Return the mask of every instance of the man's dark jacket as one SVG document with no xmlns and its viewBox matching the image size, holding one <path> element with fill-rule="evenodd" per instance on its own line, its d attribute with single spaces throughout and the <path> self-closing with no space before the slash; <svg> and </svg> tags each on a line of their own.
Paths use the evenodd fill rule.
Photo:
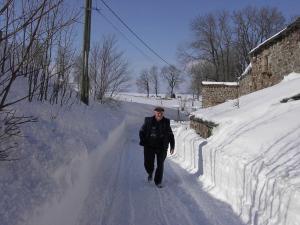
<svg viewBox="0 0 300 225">
<path fill-rule="evenodd" d="M 163 150 L 167 150 L 170 142 L 170 145 L 171 149 L 174 149 L 175 145 L 174 135 L 170 126 L 170 121 L 169 119 L 164 117 L 158 122 L 156 121 L 155 116 L 151 116 L 153 117 L 145 117 L 145 120 L 139 132 L 140 141 L 140 145 L 145 147 L 146 148 L 151 148 L 151 142 L 150 144 L 151 139 L 150 136 L 151 130 L 155 123 L 159 123 L 160 131 L 161 143 L 161 147 L 158 147 Z"/>
</svg>

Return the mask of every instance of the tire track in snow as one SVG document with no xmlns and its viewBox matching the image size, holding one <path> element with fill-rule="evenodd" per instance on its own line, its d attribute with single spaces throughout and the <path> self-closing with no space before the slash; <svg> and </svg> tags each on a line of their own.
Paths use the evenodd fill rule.
<svg viewBox="0 0 300 225">
<path fill-rule="evenodd" d="M 160 191 L 161 190 L 156 190 L 158 194 L 159 204 L 160 211 L 163 219 L 162 219 L 164 222 L 162 224 L 170 225 L 169 220 L 168 220 L 166 215 L 164 211 L 163 205 L 162 198 Z"/>
<path fill-rule="evenodd" d="M 106 204 L 104 209 L 103 211 L 103 215 L 101 218 L 100 224 L 106 225 L 107 224 L 113 224 L 111 223 L 107 222 L 111 220 L 111 216 L 113 212 L 113 206 L 115 202 L 117 197 L 116 193 L 117 191 L 118 186 L 119 188 L 118 182 L 120 178 L 121 170 L 121 166 L 124 153 L 124 151 L 122 151 L 121 154 L 122 154 L 118 161 L 120 161 L 115 163 L 118 165 L 115 170 L 115 174 L 112 174 L 112 177 L 114 177 L 114 179 L 112 179 L 108 186 L 107 193 L 108 194 L 104 196 L 109 196 L 108 200 L 105 202 L 108 202 L 108 204 Z"/>
<path fill-rule="evenodd" d="M 195 223 L 195 221 L 193 221 L 186 215 L 187 211 L 185 205 L 180 202 L 180 200 L 177 196 L 178 192 L 177 194 L 172 190 L 170 190 L 167 192 L 160 193 L 160 190 L 157 190 L 159 194 L 160 206 L 161 210 L 163 213 L 166 223 L 162 223 L 165 224 L 170 225 L 174 225 L 173 224 L 168 217 L 173 218 L 172 216 L 168 216 L 163 206 L 165 205 L 169 205 L 168 207 L 176 208 L 177 211 L 181 213 L 181 218 L 184 218 L 185 223 L 183 224 L 188 225 L 194 225 Z M 171 201 L 169 200 L 172 199 Z M 186 212 L 184 213 L 181 212 Z"/>
<path fill-rule="evenodd" d="M 135 215 L 134 211 L 133 200 L 132 191 L 129 191 L 129 199 L 130 215 L 130 224 L 135 225 Z M 129 189 L 132 190 L 133 190 L 132 183 L 132 178 L 133 177 L 129 176 Z M 129 167 L 129 174 L 132 174 L 132 171 L 133 167 Z M 132 160 L 132 159 L 130 156 L 129 164 L 131 164 Z"/>
</svg>

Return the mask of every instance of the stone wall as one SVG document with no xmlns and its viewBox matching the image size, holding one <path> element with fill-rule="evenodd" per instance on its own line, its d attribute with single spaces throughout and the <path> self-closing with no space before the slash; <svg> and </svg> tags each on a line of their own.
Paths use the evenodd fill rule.
<svg viewBox="0 0 300 225">
<path fill-rule="evenodd" d="M 199 118 L 194 117 L 196 116 L 191 116 L 190 119 L 190 128 L 194 129 L 196 133 L 200 136 L 204 138 L 207 138 L 212 135 L 212 129 L 218 125 L 214 123 L 209 121 L 205 121 Z"/>
<path fill-rule="evenodd" d="M 239 84 L 239 96 L 245 95 L 251 93 L 253 90 L 253 85 L 252 78 L 251 74 L 249 74 L 240 79 Z"/>
<path fill-rule="evenodd" d="M 238 95 L 238 85 L 228 85 L 221 82 L 219 83 L 215 82 L 217 83 L 207 84 L 202 83 L 202 92 L 201 90 L 202 98 L 202 107 L 204 108 L 213 106 L 224 102 L 227 100 L 232 99 L 236 99 Z"/>
<path fill-rule="evenodd" d="M 272 44 L 268 45 L 259 52 L 251 55 L 252 70 L 251 74 L 252 78 L 252 91 L 259 90 L 273 85 L 278 83 L 282 80 L 284 76 L 292 72 L 300 72 L 300 30 L 299 28 L 289 32 L 289 33 L 278 39 Z"/>
<path fill-rule="evenodd" d="M 268 87 L 272 86 L 280 82 L 284 76 L 292 72 L 296 72 L 300 73 L 300 16 L 295 22 L 286 27 L 286 28 L 276 35 L 267 40 L 249 53 L 251 64 L 251 69 L 247 70 L 247 73 L 239 80 L 239 86 L 230 86 L 220 83 L 202 84 L 202 102 L 203 108 L 210 107 L 224 102 L 229 99 L 234 99 L 240 96 Z"/>
</svg>

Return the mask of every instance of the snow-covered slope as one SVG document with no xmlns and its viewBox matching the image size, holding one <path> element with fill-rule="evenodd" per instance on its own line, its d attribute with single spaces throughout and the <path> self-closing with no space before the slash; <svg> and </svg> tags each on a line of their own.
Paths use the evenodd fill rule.
<svg viewBox="0 0 300 225">
<path fill-rule="evenodd" d="M 292 73 L 277 85 L 247 95 L 240 98 L 240 108 L 234 107 L 235 100 L 213 107 L 200 110 L 194 113 L 196 117 L 215 122 L 220 125 L 214 131 L 212 136 L 206 140 L 199 137 L 186 126 L 177 128 L 177 156 L 173 159 L 192 172 L 197 172 L 207 190 L 220 199 L 230 203 L 236 213 L 240 215 L 247 224 L 262 224 L 275 225 L 286 224 L 293 225 L 300 224 L 300 118 L 300 101 L 290 101 L 286 103 L 280 103 L 280 100 L 300 93 L 300 74 Z"/>
</svg>

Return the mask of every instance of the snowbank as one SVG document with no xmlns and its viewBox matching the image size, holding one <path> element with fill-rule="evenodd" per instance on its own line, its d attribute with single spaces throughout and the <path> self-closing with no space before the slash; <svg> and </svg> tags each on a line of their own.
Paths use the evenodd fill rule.
<svg viewBox="0 0 300 225">
<path fill-rule="evenodd" d="M 187 127 L 177 128 L 177 151 L 174 159 L 189 171 L 199 174 L 205 189 L 218 198 L 230 204 L 235 212 L 248 224 L 286 224 L 290 225 L 300 224 L 300 175 L 300 101 L 291 101 L 287 103 L 280 103 L 281 99 L 290 97 L 300 92 L 300 74 L 293 73 L 288 76 L 279 84 L 242 97 L 240 99 L 240 108 L 234 107 L 234 100 L 214 107 L 203 109 L 194 113 L 196 117 L 215 122 L 219 124 L 214 133 L 207 141 L 199 137 Z"/>
<path fill-rule="evenodd" d="M 175 123 L 171 124 L 171 125 L 174 132 L 176 144 L 176 154 L 172 158 L 184 168 L 188 171 L 192 173 L 197 173 L 201 176 L 203 174 L 202 151 L 202 147 L 208 142 L 202 138 L 191 129 L 190 130 L 188 121 L 183 124 Z"/>
</svg>

